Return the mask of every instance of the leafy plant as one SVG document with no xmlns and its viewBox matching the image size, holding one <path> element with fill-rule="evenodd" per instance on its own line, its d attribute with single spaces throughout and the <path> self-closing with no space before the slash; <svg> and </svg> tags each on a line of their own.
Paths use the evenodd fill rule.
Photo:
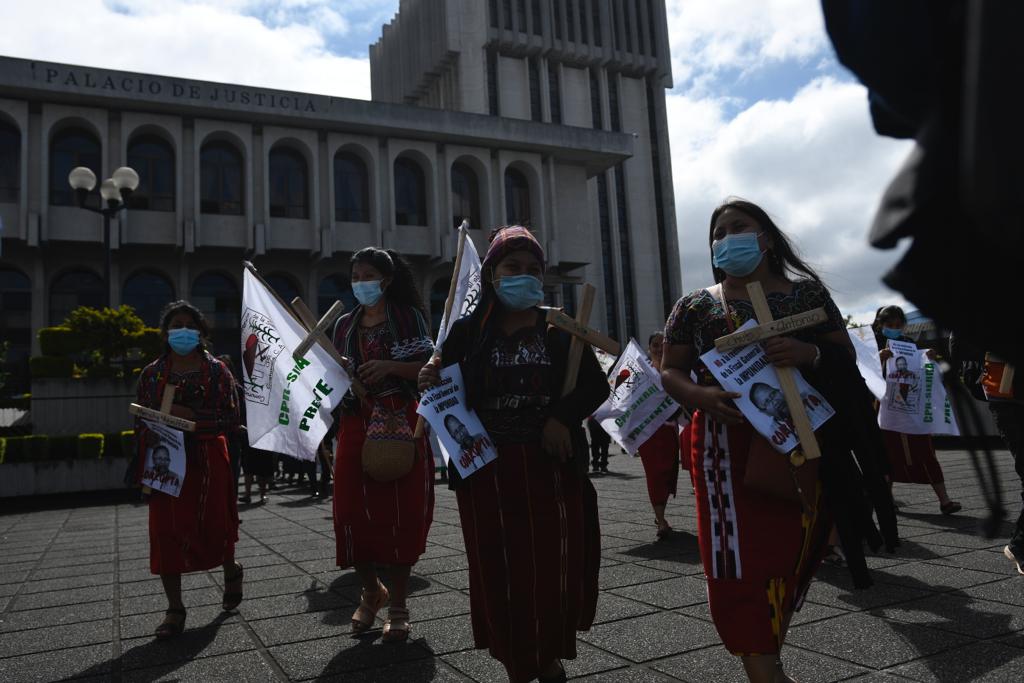
<svg viewBox="0 0 1024 683">
<path fill-rule="evenodd" d="M 97 309 L 81 306 L 72 311 L 62 325 L 78 335 L 85 349 L 98 351 L 104 365 L 109 365 L 112 358 L 122 359 L 126 357 L 131 346 L 132 337 L 144 331 L 144 324 L 131 306 L 123 305 L 116 309 L 110 308 Z"/>
</svg>

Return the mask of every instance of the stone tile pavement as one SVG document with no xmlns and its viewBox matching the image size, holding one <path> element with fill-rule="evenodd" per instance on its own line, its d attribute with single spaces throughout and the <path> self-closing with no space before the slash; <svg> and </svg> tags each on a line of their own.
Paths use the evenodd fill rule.
<svg viewBox="0 0 1024 683">
<path fill-rule="evenodd" d="M 357 640 L 345 633 L 359 593 L 353 573 L 336 570 L 329 502 L 316 501 L 297 488 L 278 490 L 266 506 L 243 506 L 239 558 L 246 566 L 245 600 L 236 615 L 220 611 L 221 575 L 201 572 L 184 578 L 189 630 L 175 642 L 157 643 L 150 636 L 165 606 L 159 582 L 149 574 L 145 507 L 124 495 L 106 494 L 47 501 L 43 509 L 24 510 L 0 500 L 0 682 L 60 680 L 113 681 L 503 681 L 505 673 L 485 653 L 472 650 L 466 562 L 454 496 L 441 485 L 428 550 L 415 569 L 410 606 L 415 623 L 410 644 L 381 644 L 378 630 Z M 870 557 L 877 583 L 872 590 L 853 592 L 844 570 L 823 568 L 792 628 L 784 655 L 790 672 L 801 681 L 1024 681 L 1024 581 L 1001 555 L 1002 539 L 985 540 L 974 531 L 985 509 L 965 453 L 940 452 L 949 488 L 966 509 L 955 517 L 942 517 L 930 487 L 897 485 L 903 546 L 897 554 Z M 579 638 L 580 658 L 566 664 L 571 677 L 592 681 L 637 682 L 680 680 L 707 683 L 744 680 L 738 662 L 719 645 L 709 617 L 696 542 L 693 499 L 681 475 L 679 497 L 669 502 L 669 518 L 676 531 L 668 541 L 656 542 L 640 462 L 621 455 L 611 458 L 612 474 L 593 479 L 600 495 L 603 541 L 602 589 L 596 626 Z M 1009 509 L 1016 514 L 1019 488 L 1007 453 L 997 454 Z"/>
</svg>

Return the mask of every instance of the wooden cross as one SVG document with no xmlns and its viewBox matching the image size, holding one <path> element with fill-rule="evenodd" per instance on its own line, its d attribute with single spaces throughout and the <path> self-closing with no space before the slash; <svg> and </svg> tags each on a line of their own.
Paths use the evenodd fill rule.
<svg viewBox="0 0 1024 683">
<path fill-rule="evenodd" d="M 609 337 L 587 326 L 592 311 L 595 289 L 591 284 L 584 284 L 581 302 L 575 319 L 557 309 L 549 309 L 546 318 L 547 323 L 572 335 L 568 357 L 566 373 L 562 390 L 562 396 L 568 395 L 576 386 L 580 364 L 585 342 L 616 356 L 621 353 L 621 345 Z"/>
<path fill-rule="evenodd" d="M 308 335 L 293 352 L 293 358 L 298 359 L 303 358 L 308 349 L 317 344 L 322 348 L 344 369 L 350 366 L 350 362 L 338 351 L 333 342 L 326 334 L 326 329 L 340 316 L 344 309 L 343 303 L 338 300 L 318 323 L 312 312 L 300 298 L 296 297 L 291 302 L 292 308 L 301 325 L 308 330 Z M 353 392 L 361 399 L 366 398 L 366 389 L 356 376 L 350 377 Z"/>
<path fill-rule="evenodd" d="M 721 351 L 727 350 L 814 325 L 827 318 L 823 309 L 818 309 L 788 317 L 774 320 L 762 287 L 760 282 L 752 282 L 747 285 L 748 294 L 758 322 L 758 327 L 728 335 L 715 340 L 715 348 Z M 791 464 L 798 467 L 805 459 L 815 459 L 821 457 L 820 449 L 796 383 L 795 370 L 789 367 L 774 367 L 801 446 L 790 455 Z M 752 338 L 750 333 L 756 333 Z"/>
<path fill-rule="evenodd" d="M 196 422 L 172 415 L 171 411 L 177 386 L 168 383 L 164 389 L 160 409 L 154 410 L 136 403 L 131 403 L 129 407 L 129 413 L 138 417 L 161 423 L 182 431 L 196 432 Z"/>
</svg>

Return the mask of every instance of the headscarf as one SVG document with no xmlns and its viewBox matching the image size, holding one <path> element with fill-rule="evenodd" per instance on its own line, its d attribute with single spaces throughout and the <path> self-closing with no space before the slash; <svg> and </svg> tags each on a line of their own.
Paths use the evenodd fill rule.
<svg viewBox="0 0 1024 683">
<path fill-rule="evenodd" d="M 545 260 L 544 249 L 531 232 L 523 226 L 514 225 L 497 228 L 491 235 L 488 249 L 482 263 L 484 269 L 495 267 L 502 259 L 510 253 L 522 250 L 530 252 L 543 264 Z"/>
</svg>

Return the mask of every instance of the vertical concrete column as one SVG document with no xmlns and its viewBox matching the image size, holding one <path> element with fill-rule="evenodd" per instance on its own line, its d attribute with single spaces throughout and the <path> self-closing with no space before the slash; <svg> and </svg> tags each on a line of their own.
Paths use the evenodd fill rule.
<svg viewBox="0 0 1024 683">
<path fill-rule="evenodd" d="M 437 220 L 435 222 L 435 233 L 433 243 L 432 256 L 443 256 L 444 252 L 443 242 L 452 232 L 451 182 L 450 165 L 447 155 L 446 146 L 442 143 L 438 143 L 436 147 L 435 178 L 433 185 L 436 189 Z"/>
<path fill-rule="evenodd" d="M 550 97 L 549 64 L 549 57 L 534 57 L 537 61 L 538 66 L 541 110 L 541 119 L 545 122 L 551 122 L 551 101 Z"/>
<path fill-rule="evenodd" d="M 28 246 L 38 246 L 40 222 L 46 191 L 46 182 L 43 157 L 47 152 L 41 118 L 41 108 L 38 103 L 30 102 L 28 106 L 27 128 L 24 132 L 27 151 L 26 157 L 27 171 L 24 177 L 26 181 L 26 190 L 23 194 L 27 197 L 27 214 L 23 232 Z"/>
<path fill-rule="evenodd" d="M 393 204 L 393 165 L 390 155 L 390 147 L 388 138 L 380 138 L 378 150 L 378 168 L 379 204 L 377 208 L 377 215 L 376 236 L 378 246 L 384 246 L 384 232 L 390 232 L 394 223 L 395 211 Z"/>
<path fill-rule="evenodd" d="M 32 290 L 30 320 L 31 329 L 38 330 L 48 325 L 47 313 L 50 284 L 47 280 L 47 275 L 40 252 L 35 252 L 31 266 L 31 280 Z M 40 355 L 41 351 L 37 335 L 33 333 L 31 343 L 31 355 Z"/>
<path fill-rule="evenodd" d="M 268 196 L 268 181 L 266 167 L 267 152 L 264 148 L 264 140 L 262 124 L 254 124 L 252 131 L 252 142 L 251 157 L 248 161 L 247 175 L 252 179 L 249 185 L 252 189 L 251 214 L 247 216 L 249 223 L 246 232 L 246 251 L 253 251 L 256 244 L 255 234 L 257 225 L 264 225 L 267 233 L 273 228 L 269 223 Z M 270 242 L 268 234 L 264 242 Z"/>
<path fill-rule="evenodd" d="M 119 263 L 116 254 L 122 241 L 122 232 L 125 228 L 127 210 L 123 210 L 110 220 L 110 232 L 109 249 L 114 253 L 110 255 L 111 261 L 109 286 L 109 299 L 111 307 L 115 308 L 119 306 L 121 293 Z M 124 165 L 125 156 L 122 135 L 122 120 L 120 111 L 112 110 L 108 113 L 107 124 L 108 131 L 107 138 L 107 145 L 109 149 L 106 155 L 107 167 L 101 170 L 101 178 L 109 178 L 115 169 Z"/>
<path fill-rule="evenodd" d="M 199 142 L 195 137 L 194 118 L 185 116 L 182 123 L 182 148 L 178 166 L 182 171 L 179 176 L 182 181 L 179 187 L 182 199 L 180 203 L 181 211 L 176 243 L 180 247 L 185 247 L 185 251 L 190 251 L 187 245 L 192 239 L 190 235 L 194 231 L 199 219 L 199 201 L 198 192 L 200 169 L 199 159 L 200 155 Z"/>
<path fill-rule="evenodd" d="M 507 218 L 505 192 L 504 169 L 502 168 L 500 155 L 498 150 L 491 150 L 492 179 L 493 195 L 495 208 L 492 212 L 492 219 L 494 222 L 494 226 L 502 225 L 507 222 Z"/>
<path fill-rule="evenodd" d="M 311 225 L 315 233 L 315 250 L 323 257 L 329 257 L 333 251 L 331 240 L 332 234 L 331 228 L 333 224 L 333 209 L 331 202 L 333 195 L 333 185 L 331 181 L 331 160 L 328 147 L 327 130 L 318 130 L 317 135 L 316 157 L 314 161 L 317 175 L 319 182 L 316 186 L 317 194 L 310 199 L 318 208 L 318 220 Z M 314 192 L 312 187 L 309 192 Z"/>
</svg>

